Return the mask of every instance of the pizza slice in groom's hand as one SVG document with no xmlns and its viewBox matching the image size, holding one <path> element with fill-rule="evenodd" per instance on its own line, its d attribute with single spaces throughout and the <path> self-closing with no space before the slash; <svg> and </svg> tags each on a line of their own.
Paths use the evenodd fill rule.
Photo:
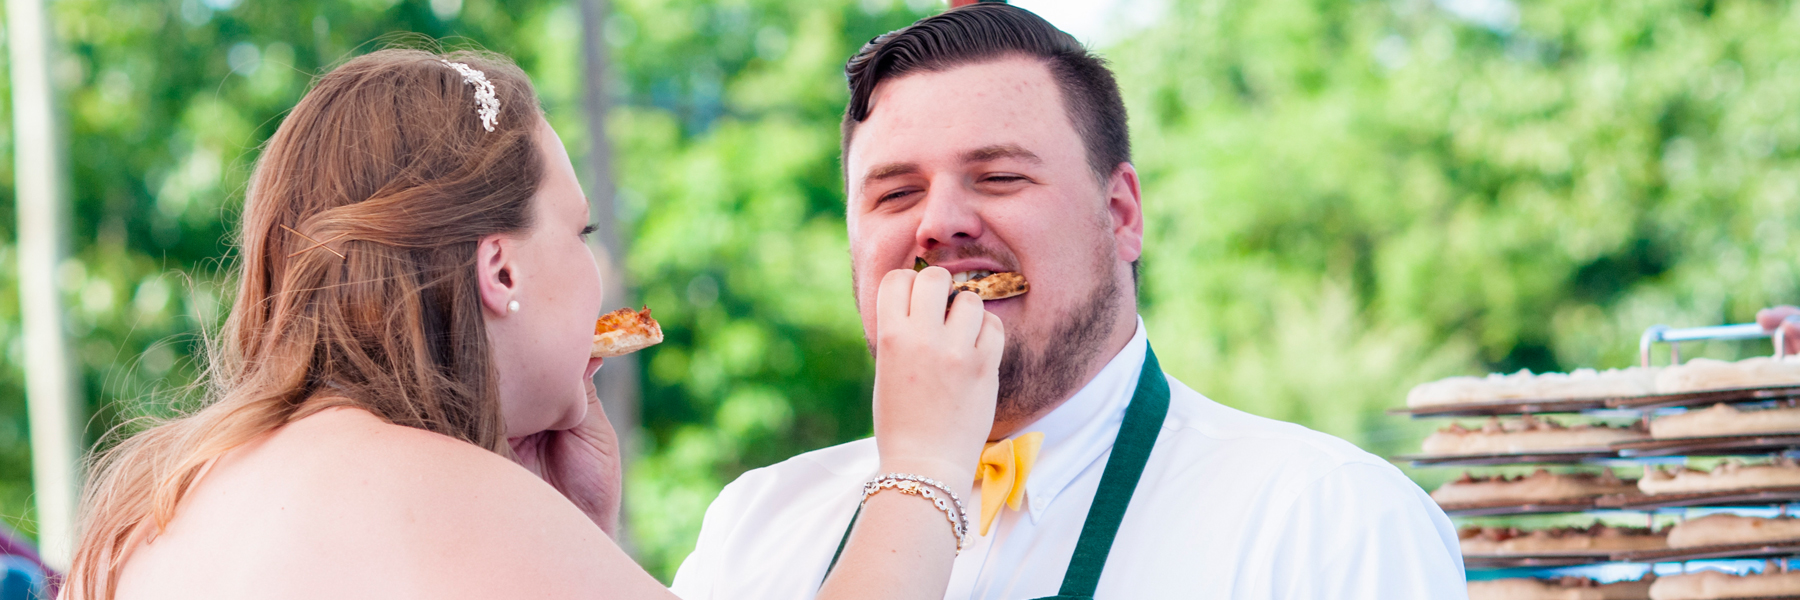
<svg viewBox="0 0 1800 600">
<path fill-rule="evenodd" d="M 984 273 L 976 274 L 967 280 L 954 283 L 951 289 L 952 296 L 961 291 L 975 292 L 983 301 L 997 300 L 1021 295 L 1029 291 L 1029 284 L 1022 274 L 1012 272 Z M 921 257 L 915 257 L 913 270 L 920 271 L 930 265 Z"/>
<path fill-rule="evenodd" d="M 602 316 L 596 324 L 591 356 L 601 358 L 618 356 L 638 351 L 663 341 L 663 334 L 658 323 L 652 318 L 650 309 L 646 307 L 639 311 L 622 308 Z"/>
</svg>

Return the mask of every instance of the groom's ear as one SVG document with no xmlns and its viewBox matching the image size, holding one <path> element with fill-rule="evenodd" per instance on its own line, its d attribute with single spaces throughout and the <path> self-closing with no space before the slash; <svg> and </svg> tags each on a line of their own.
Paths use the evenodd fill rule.
<svg viewBox="0 0 1800 600">
<path fill-rule="evenodd" d="M 1112 232 L 1115 238 L 1116 251 L 1121 262 L 1135 262 L 1142 256 L 1145 225 L 1141 199 L 1141 190 L 1137 172 L 1130 162 L 1121 162 L 1115 169 L 1107 183 L 1107 207 L 1112 223 Z"/>
<path fill-rule="evenodd" d="M 499 234 L 485 236 L 478 242 L 476 266 L 478 291 L 485 314 L 491 318 L 509 315 L 508 304 L 514 300 L 516 293 L 516 279 L 513 272 L 516 266 L 512 258 L 516 251 L 516 241 Z"/>
</svg>

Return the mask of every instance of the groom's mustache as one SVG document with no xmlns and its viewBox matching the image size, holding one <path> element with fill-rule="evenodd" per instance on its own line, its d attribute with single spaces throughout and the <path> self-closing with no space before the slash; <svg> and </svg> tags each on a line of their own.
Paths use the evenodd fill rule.
<svg viewBox="0 0 1800 600">
<path fill-rule="evenodd" d="M 929 264 L 936 265 L 951 261 L 965 259 L 987 259 L 997 262 L 1001 268 L 996 271 L 1004 271 L 1015 272 L 1019 271 L 1019 263 L 1017 257 L 1009 251 L 978 244 L 971 244 L 949 248 L 943 248 L 924 252 L 919 257 Z"/>
</svg>

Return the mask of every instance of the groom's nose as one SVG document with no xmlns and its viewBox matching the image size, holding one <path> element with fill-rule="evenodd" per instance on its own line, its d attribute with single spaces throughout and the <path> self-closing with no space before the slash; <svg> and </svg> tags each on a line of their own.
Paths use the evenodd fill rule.
<svg viewBox="0 0 1800 600">
<path fill-rule="evenodd" d="M 977 208 L 978 196 L 960 185 L 940 186 L 933 187 L 923 200 L 922 213 L 914 241 L 921 250 L 930 251 L 953 247 L 972 242 L 983 235 L 985 226 Z"/>
</svg>

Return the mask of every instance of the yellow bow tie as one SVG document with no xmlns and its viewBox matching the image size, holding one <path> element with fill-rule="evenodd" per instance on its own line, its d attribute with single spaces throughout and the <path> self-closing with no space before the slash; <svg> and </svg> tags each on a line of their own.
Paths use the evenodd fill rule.
<svg viewBox="0 0 1800 600">
<path fill-rule="evenodd" d="M 1042 444 L 1043 434 L 1039 432 L 1033 432 L 997 442 L 989 443 L 981 454 L 977 474 L 982 493 L 979 535 L 986 535 L 1003 502 L 1014 510 L 1018 510 L 1025 493 L 1025 484 Z"/>
</svg>

